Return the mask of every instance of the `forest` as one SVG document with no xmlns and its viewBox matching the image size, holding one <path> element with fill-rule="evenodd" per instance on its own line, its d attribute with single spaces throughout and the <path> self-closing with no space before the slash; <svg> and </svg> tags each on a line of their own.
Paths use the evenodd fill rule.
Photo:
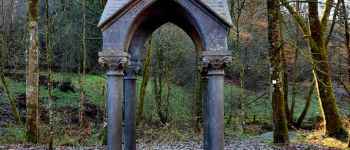
<svg viewBox="0 0 350 150">
<path fill-rule="evenodd" d="M 227 41 L 228 49 L 232 54 L 232 63 L 225 68 L 224 97 L 224 125 L 225 149 L 242 150 L 269 149 L 350 149 L 350 0 L 224 0 L 228 4 L 233 26 L 229 29 Z M 102 51 L 103 36 L 98 24 L 108 0 L 0 0 L 0 149 L 107 149 L 107 78 L 106 69 L 100 65 L 98 53 Z M 137 149 L 149 149 L 172 150 L 203 149 L 203 103 L 201 83 L 200 54 L 190 36 L 181 27 L 169 22 L 157 29 L 148 39 L 140 52 L 142 65 L 136 81 L 137 90 L 136 125 Z"/>
</svg>

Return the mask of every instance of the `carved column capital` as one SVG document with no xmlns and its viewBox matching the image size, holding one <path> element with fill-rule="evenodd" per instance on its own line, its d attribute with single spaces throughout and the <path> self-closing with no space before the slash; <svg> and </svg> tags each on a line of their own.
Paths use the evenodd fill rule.
<svg viewBox="0 0 350 150">
<path fill-rule="evenodd" d="M 203 55 L 201 62 L 201 67 L 204 72 L 206 70 L 211 72 L 216 71 L 223 71 L 232 61 L 231 51 L 205 51 L 204 50 Z"/>
<path fill-rule="evenodd" d="M 135 64 L 130 65 L 126 66 L 126 67 L 125 71 L 124 69 L 125 75 L 124 79 L 137 79 L 137 75 L 141 72 L 141 65 Z"/>
<path fill-rule="evenodd" d="M 107 52 L 101 52 L 99 53 L 99 57 L 100 57 L 98 61 L 102 66 L 107 68 L 108 72 L 107 71 L 107 75 L 124 75 L 123 70 L 124 72 L 125 67 L 130 64 L 130 55 L 126 52 L 119 51 L 115 52 L 109 51 L 105 51 Z"/>
<path fill-rule="evenodd" d="M 206 67 L 205 67 L 201 64 L 200 63 L 197 67 L 197 68 L 201 75 L 201 79 L 207 79 L 208 71 Z"/>
</svg>

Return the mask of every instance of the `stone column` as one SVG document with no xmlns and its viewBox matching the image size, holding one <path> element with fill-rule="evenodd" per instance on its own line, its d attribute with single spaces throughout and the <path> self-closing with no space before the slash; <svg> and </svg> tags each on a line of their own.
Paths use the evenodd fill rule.
<svg viewBox="0 0 350 150">
<path fill-rule="evenodd" d="M 130 54 L 120 51 L 115 52 L 99 52 L 100 59 L 99 57 L 99 63 L 104 66 L 108 69 L 107 74 L 108 78 L 107 94 L 107 110 L 108 108 L 107 115 L 107 146 L 108 150 L 122 150 L 122 114 L 123 82 L 124 70 L 125 66 L 129 65 Z"/>
<path fill-rule="evenodd" d="M 125 150 L 136 150 L 136 112 L 137 92 L 136 86 L 137 79 L 137 75 L 140 71 L 141 67 L 140 65 L 130 65 L 126 67 L 124 80 L 125 84 L 125 133 Z"/>
<path fill-rule="evenodd" d="M 203 135 L 204 139 L 204 147 L 208 147 L 209 140 L 208 137 L 209 137 L 208 134 L 210 132 L 206 132 L 208 131 L 209 124 L 208 115 L 208 99 L 207 101 L 208 93 L 208 79 L 207 72 L 206 68 L 201 68 L 201 83 L 202 87 L 201 88 L 202 96 L 203 116 L 203 124 L 204 131 Z"/>
<path fill-rule="evenodd" d="M 208 71 L 208 80 L 207 87 L 208 85 L 205 102 L 205 118 L 204 122 L 205 126 L 204 130 L 205 138 L 204 142 L 205 144 L 204 150 L 224 150 L 224 74 L 225 76 L 224 70 L 227 65 L 232 61 L 231 53 L 228 51 L 204 51 L 202 59 L 202 67 Z"/>
</svg>

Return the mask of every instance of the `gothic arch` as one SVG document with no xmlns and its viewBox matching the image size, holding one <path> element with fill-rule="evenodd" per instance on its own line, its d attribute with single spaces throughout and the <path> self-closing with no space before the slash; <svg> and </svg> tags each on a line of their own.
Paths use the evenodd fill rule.
<svg viewBox="0 0 350 150">
<path fill-rule="evenodd" d="M 174 24 L 183 30 L 192 40 L 197 50 L 203 51 L 204 44 L 200 34 L 201 33 L 196 21 L 187 11 L 186 9 L 181 6 L 181 5 L 174 1 L 156 1 L 141 11 L 132 24 L 128 31 L 128 36 L 125 41 L 126 48 L 131 56 L 131 62 L 139 62 L 139 52 L 142 48 L 149 36 L 157 29 L 163 25 L 169 22 Z M 152 14 L 151 16 L 147 16 L 148 14 Z"/>
<path fill-rule="evenodd" d="M 224 69 L 232 60 L 230 51 L 228 51 L 227 40 L 228 29 L 232 25 L 226 0 L 108 0 L 107 4 L 100 21 L 99 26 L 102 30 L 103 34 L 103 51 L 99 53 L 99 63 L 107 68 L 107 101 L 108 105 L 107 116 L 107 142 L 109 150 L 122 150 L 122 134 L 123 130 L 122 125 L 122 103 L 124 98 L 125 104 L 125 149 L 130 150 L 136 150 L 136 137 L 135 133 L 136 127 L 136 103 L 137 99 L 136 86 L 137 75 L 140 71 L 141 67 L 139 56 L 141 48 L 152 33 L 163 24 L 170 22 L 176 25 L 186 32 L 192 40 L 198 50 L 200 51 L 203 92 L 204 132 L 204 150 L 222 150 L 224 147 L 224 88 Z"/>
</svg>

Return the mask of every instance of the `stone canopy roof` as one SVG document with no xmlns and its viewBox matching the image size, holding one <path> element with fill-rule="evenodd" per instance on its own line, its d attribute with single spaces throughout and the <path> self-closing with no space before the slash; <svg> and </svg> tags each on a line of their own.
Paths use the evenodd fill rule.
<svg viewBox="0 0 350 150">
<path fill-rule="evenodd" d="M 232 26 L 232 22 L 230 14 L 228 7 L 227 0 L 198 0 L 201 2 L 206 6 L 227 23 Z M 108 0 L 108 1 L 101 17 L 100 21 L 98 25 L 100 27 L 118 12 L 119 10 L 133 0 Z"/>
</svg>

